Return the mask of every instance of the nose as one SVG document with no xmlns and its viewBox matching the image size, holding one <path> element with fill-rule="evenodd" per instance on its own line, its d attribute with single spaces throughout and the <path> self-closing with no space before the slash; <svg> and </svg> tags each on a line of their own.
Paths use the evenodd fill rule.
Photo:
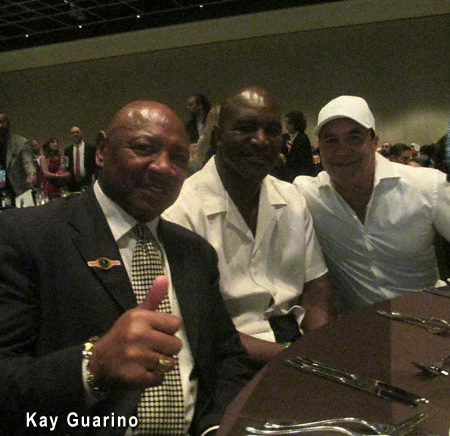
<svg viewBox="0 0 450 436">
<path fill-rule="evenodd" d="M 258 145 L 263 145 L 267 144 L 268 140 L 267 134 L 263 128 L 258 128 L 252 137 L 252 142 Z"/>
<path fill-rule="evenodd" d="M 162 173 L 169 174 L 173 174 L 174 170 L 170 157 L 166 151 L 160 151 L 152 160 L 150 164 L 150 167 L 155 170 Z"/>
</svg>

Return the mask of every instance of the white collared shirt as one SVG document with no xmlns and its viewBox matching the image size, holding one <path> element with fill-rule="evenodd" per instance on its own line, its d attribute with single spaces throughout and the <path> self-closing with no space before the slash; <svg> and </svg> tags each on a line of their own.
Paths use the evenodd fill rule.
<svg viewBox="0 0 450 436">
<path fill-rule="evenodd" d="M 293 185 L 268 176 L 264 180 L 261 187 L 256 233 L 254 236 L 226 191 L 217 172 L 214 157 L 207 162 L 204 168 L 186 180 L 177 201 L 163 213 L 163 217 L 179 224 L 201 235 L 213 245 L 217 252 L 219 260 L 220 286 L 227 308 L 238 330 L 257 338 L 274 342 L 275 338 L 268 319 L 272 315 L 277 316 L 293 311 L 300 326 L 305 311 L 297 304 L 305 283 L 323 275 L 327 270 L 313 230 L 312 221 L 304 200 Z"/>
<path fill-rule="evenodd" d="M 170 271 L 170 267 L 163 246 L 158 238 L 157 229 L 159 221 L 159 216 L 147 224 L 155 239 L 158 243 L 163 257 L 164 270 L 165 274 L 169 279 L 169 289 L 168 294 L 171 305 L 172 313 L 176 316 L 181 319 L 181 329 L 175 334 L 183 342 L 183 347 L 178 355 L 184 400 L 186 428 L 186 433 L 188 429 L 193 417 L 197 392 L 197 380 L 189 380 L 194 364 L 181 313 L 177 298 L 172 286 Z M 94 193 L 106 218 L 118 247 L 127 272 L 131 282 L 132 278 L 132 257 L 136 242 L 136 236 L 132 230 L 137 223 L 135 219 L 109 198 L 105 195 L 97 181 L 94 185 Z"/>
<path fill-rule="evenodd" d="M 304 176 L 297 177 L 294 182 L 305 196 L 314 221 L 314 226 L 332 277 L 337 284 L 336 297 L 342 313 L 348 313 L 370 304 L 397 296 L 409 291 L 419 291 L 426 287 L 434 286 L 438 279 L 437 263 L 433 243 L 436 228 L 443 237 L 450 241 L 450 183 L 446 182 L 446 175 L 437 170 L 428 168 L 417 168 L 390 162 L 376 152 L 374 189 L 366 210 L 365 223 L 361 222 L 355 213 L 334 188 L 328 175 L 324 170 L 315 178 Z"/>
</svg>

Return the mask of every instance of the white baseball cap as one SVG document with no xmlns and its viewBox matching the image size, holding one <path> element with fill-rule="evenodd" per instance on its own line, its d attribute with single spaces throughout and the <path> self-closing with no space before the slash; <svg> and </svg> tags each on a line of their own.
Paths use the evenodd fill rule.
<svg viewBox="0 0 450 436">
<path fill-rule="evenodd" d="M 332 100 L 323 107 L 319 112 L 317 125 L 315 129 L 315 133 L 318 134 L 321 128 L 327 123 L 332 120 L 340 118 L 349 118 L 360 124 L 367 129 L 373 129 L 375 132 L 375 119 L 366 101 L 362 97 L 343 95 Z"/>
</svg>

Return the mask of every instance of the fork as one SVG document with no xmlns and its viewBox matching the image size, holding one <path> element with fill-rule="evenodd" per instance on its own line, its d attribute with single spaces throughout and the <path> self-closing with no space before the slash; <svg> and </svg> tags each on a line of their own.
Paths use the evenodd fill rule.
<svg viewBox="0 0 450 436">
<path fill-rule="evenodd" d="M 389 318 L 412 324 L 423 328 L 430 333 L 437 334 L 441 334 L 450 333 L 450 323 L 443 319 L 434 317 L 421 317 L 408 314 L 404 314 L 399 312 L 387 312 L 382 310 L 378 310 L 377 313 L 383 316 L 389 317 Z"/>
<path fill-rule="evenodd" d="M 258 428 L 248 427 L 247 432 L 250 428 L 257 431 L 266 430 L 272 430 L 278 433 L 261 433 L 264 434 L 283 434 L 277 432 L 288 430 L 309 428 L 317 426 L 333 426 L 337 424 L 348 424 L 353 423 L 369 429 L 378 435 L 385 434 L 383 435 L 399 436 L 408 434 L 412 430 L 421 422 L 427 418 L 427 416 L 424 412 L 413 416 L 395 425 L 382 424 L 374 422 L 367 421 L 363 419 L 354 417 L 334 418 L 312 422 L 300 423 L 284 423 L 266 422 L 263 429 Z"/>
<path fill-rule="evenodd" d="M 245 436 L 262 435 L 285 435 L 298 434 L 312 432 L 333 432 L 342 433 L 348 436 L 368 436 L 361 433 L 350 430 L 343 427 L 335 426 L 324 426 L 316 426 L 296 428 L 289 428 L 277 430 L 273 429 L 268 429 L 249 427 L 251 426 L 246 427 L 246 431 L 249 433 Z"/>
</svg>

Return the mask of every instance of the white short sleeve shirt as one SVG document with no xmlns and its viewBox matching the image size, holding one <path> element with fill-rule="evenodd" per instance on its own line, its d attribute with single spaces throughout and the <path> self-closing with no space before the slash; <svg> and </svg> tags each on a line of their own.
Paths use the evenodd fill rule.
<svg viewBox="0 0 450 436">
<path fill-rule="evenodd" d="M 164 212 L 163 217 L 181 225 L 201 235 L 213 245 L 219 255 L 220 287 L 228 310 L 238 330 L 260 339 L 276 341 L 268 320 L 270 316 L 286 314 L 292 311 L 300 324 L 305 312 L 298 304 L 305 283 L 321 276 L 327 272 L 321 251 L 314 233 L 311 217 L 303 197 L 295 186 L 267 175 L 263 182 L 260 195 L 257 226 L 255 237 L 250 230 L 223 186 L 212 157 L 203 169 L 187 179 L 176 203 Z"/>
</svg>

